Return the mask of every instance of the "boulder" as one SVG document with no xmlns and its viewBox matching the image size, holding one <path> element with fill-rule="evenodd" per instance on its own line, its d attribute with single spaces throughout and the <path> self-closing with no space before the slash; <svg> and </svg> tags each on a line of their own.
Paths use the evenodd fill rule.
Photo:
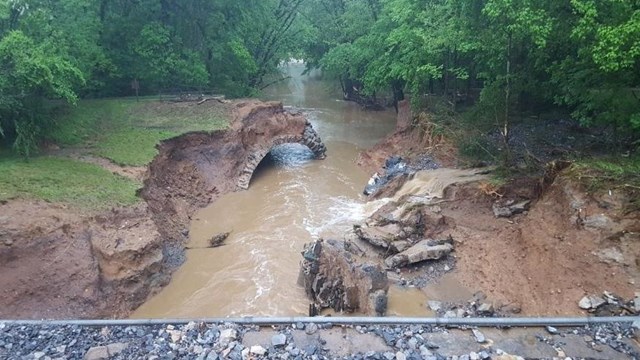
<svg viewBox="0 0 640 360">
<path fill-rule="evenodd" d="M 336 311 L 353 312 L 357 311 L 366 314 L 372 314 L 383 315 L 386 311 L 387 303 L 388 279 L 386 273 L 382 267 L 368 262 L 356 248 L 346 241 L 326 240 L 321 239 L 305 246 L 298 283 L 305 288 L 306 293 L 313 303 L 310 308 L 319 309 L 332 308 Z"/>
</svg>

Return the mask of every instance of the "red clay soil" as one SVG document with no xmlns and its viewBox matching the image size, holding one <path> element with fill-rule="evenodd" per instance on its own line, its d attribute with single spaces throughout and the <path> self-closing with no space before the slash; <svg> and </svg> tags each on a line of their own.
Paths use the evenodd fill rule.
<svg viewBox="0 0 640 360">
<path fill-rule="evenodd" d="M 89 217 L 63 205 L 29 200 L 12 200 L 0 206 L 3 214 L 0 220 L 0 318 L 77 318 L 122 316 L 145 300 L 153 287 L 167 282 L 168 278 L 160 269 L 161 251 L 158 234 L 143 205 L 136 207 L 93 217 Z M 111 253 L 108 248 L 118 246 L 119 259 L 104 259 Z M 145 270 L 134 265 L 155 258 L 156 265 L 145 264 Z M 113 266 L 118 260 L 124 263 L 125 271 Z M 111 265 L 111 271 L 105 271 L 107 265 Z"/>
<path fill-rule="evenodd" d="M 640 257 L 640 247 L 634 245 L 640 240 L 640 220 L 637 215 L 622 219 L 616 216 L 616 212 L 599 207 L 596 201 L 586 196 L 566 178 L 559 178 L 532 207 L 529 212 L 509 219 L 497 219 L 490 208 L 496 198 L 484 194 L 476 185 L 459 190 L 454 201 L 441 205 L 443 215 L 452 219 L 455 225 L 447 231 L 456 241 L 456 267 L 454 271 L 455 278 L 472 291 L 482 291 L 497 303 L 519 307 L 524 315 L 584 315 L 576 304 L 583 296 L 600 294 L 604 291 L 610 291 L 628 300 L 632 298 L 640 283 L 640 270 L 636 262 Z M 580 219 L 595 219 L 603 214 L 613 222 L 600 226 L 585 225 Z M 621 252 L 622 259 L 614 260 L 602 254 L 602 250 Z M 509 197 L 508 188 L 498 191 Z"/>
<path fill-rule="evenodd" d="M 640 288 L 640 218 L 638 212 L 623 215 L 624 194 L 616 192 L 590 195 L 568 176 L 559 173 L 544 179 L 516 178 L 501 188 L 494 188 L 488 183 L 475 183 L 453 186 L 447 190 L 447 201 L 439 205 L 450 226 L 440 234 L 452 236 L 456 243 L 456 265 L 453 271 L 453 277 L 472 292 L 482 291 L 498 305 L 511 305 L 522 310 L 522 315 L 585 315 L 576 303 L 585 295 L 596 295 L 609 291 L 630 300 Z M 445 166 L 455 165 L 455 150 L 445 141 L 436 140 L 427 133 L 406 127 L 408 114 L 400 111 L 397 130 L 373 148 L 362 153 L 358 164 L 372 173 L 379 170 L 389 156 L 400 155 L 408 159 L 428 153 Z M 491 209 L 495 201 L 508 199 L 529 199 L 533 200 L 530 211 L 508 219 L 496 217 Z M 381 192 L 382 196 L 391 196 L 407 178 L 393 181 Z M 405 279 L 420 276 L 419 270 L 403 272 Z"/>
</svg>

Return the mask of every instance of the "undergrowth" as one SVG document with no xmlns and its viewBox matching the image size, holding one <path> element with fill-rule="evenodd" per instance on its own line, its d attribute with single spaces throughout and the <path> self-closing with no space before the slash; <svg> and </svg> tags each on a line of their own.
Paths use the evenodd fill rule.
<svg viewBox="0 0 640 360">
<path fill-rule="evenodd" d="M 602 158 L 592 159 L 581 159 L 576 161 L 571 171 L 572 175 L 588 187 L 589 190 L 596 191 L 612 187 L 633 190 L 640 190 L 640 153 L 630 157 L 615 157 L 611 156 Z"/>
</svg>

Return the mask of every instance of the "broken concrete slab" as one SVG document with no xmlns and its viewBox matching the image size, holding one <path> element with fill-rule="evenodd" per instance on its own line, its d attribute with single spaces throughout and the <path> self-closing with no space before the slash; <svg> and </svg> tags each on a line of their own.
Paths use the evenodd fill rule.
<svg viewBox="0 0 640 360">
<path fill-rule="evenodd" d="M 448 255 L 454 249 L 452 241 L 446 240 L 442 241 L 432 240 L 424 240 L 400 253 L 390 257 L 385 260 L 385 265 L 389 268 L 395 268 L 417 263 L 427 260 L 438 260 Z"/>
</svg>

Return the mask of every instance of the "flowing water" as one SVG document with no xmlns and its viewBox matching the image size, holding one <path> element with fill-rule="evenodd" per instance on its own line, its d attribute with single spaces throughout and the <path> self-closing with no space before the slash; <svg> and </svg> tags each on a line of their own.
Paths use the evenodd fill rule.
<svg viewBox="0 0 640 360">
<path fill-rule="evenodd" d="M 299 145 L 286 145 L 276 148 L 259 166 L 253 176 L 249 190 L 227 194 L 194 215 L 190 230 L 191 238 L 186 262 L 174 275 L 170 284 L 133 314 L 137 318 L 238 316 L 259 315 L 281 316 L 306 315 L 309 303 L 302 288 L 296 285 L 303 244 L 320 237 L 340 238 L 356 222 L 364 218 L 367 208 L 361 192 L 370 175 L 365 173 L 355 165 L 357 155 L 392 131 L 395 125 L 394 111 L 374 112 L 364 111 L 357 104 L 341 101 L 340 91 L 333 82 L 323 81 L 313 76 L 302 76 L 303 65 L 289 65 L 290 79 L 269 88 L 264 98 L 268 100 L 282 100 L 285 105 L 302 109 L 327 146 L 327 159 L 320 161 L 313 160 L 309 150 Z M 209 238 L 222 232 L 231 232 L 225 246 L 210 249 L 204 248 Z"/>
<path fill-rule="evenodd" d="M 297 281 L 302 245 L 320 237 L 341 239 L 345 233 L 387 201 L 408 195 L 409 202 L 436 202 L 443 197 L 444 188 L 452 184 L 482 179 L 484 175 L 471 170 L 440 169 L 418 173 L 399 190 L 394 198 L 367 203 L 361 193 L 370 176 L 354 165 L 359 152 L 373 145 L 394 129 L 395 113 L 391 111 L 381 112 L 364 111 L 358 105 L 340 100 L 340 93 L 334 82 L 325 82 L 313 76 L 302 76 L 303 65 L 289 65 L 291 78 L 268 89 L 265 100 L 282 100 L 285 105 L 303 110 L 327 147 L 327 159 L 317 162 L 308 148 L 297 144 L 282 145 L 273 149 L 255 170 L 248 190 L 224 195 L 211 205 L 195 214 L 191 226 L 186 262 L 174 275 L 170 284 L 133 314 L 134 318 L 187 318 L 253 316 L 284 316 L 307 315 L 309 301 Z M 446 301 L 465 301 L 471 294 L 451 273 L 423 289 L 390 287 L 388 316 L 428 316 L 427 299 Z M 212 236 L 227 232 L 231 233 L 223 247 L 206 248 Z"/>
</svg>

